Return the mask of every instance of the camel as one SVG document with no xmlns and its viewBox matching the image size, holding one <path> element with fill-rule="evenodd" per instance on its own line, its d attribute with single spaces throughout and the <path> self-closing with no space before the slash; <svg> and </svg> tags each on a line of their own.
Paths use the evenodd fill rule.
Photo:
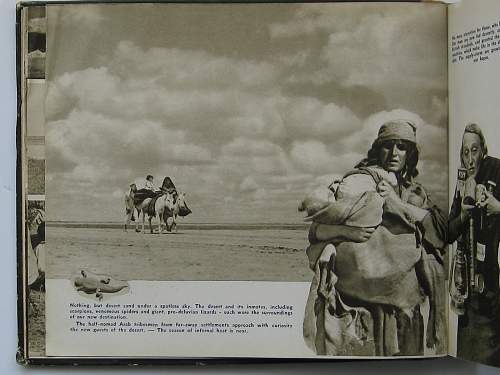
<svg viewBox="0 0 500 375">
<path fill-rule="evenodd" d="M 169 232 L 173 230 L 177 233 L 177 216 L 186 216 L 192 212 L 187 206 L 185 199 L 186 193 L 180 192 L 177 197 L 172 209 L 168 209 L 164 211 L 164 221 Z M 172 218 L 170 226 L 168 223 L 168 218 Z"/>
<path fill-rule="evenodd" d="M 168 193 L 163 193 L 155 198 L 146 198 L 141 202 L 135 203 L 134 198 L 135 184 L 132 184 L 129 193 L 125 195 L 126 217 L 124 225 L 124 231 L 127 232 L 127 227 L 129 224 L 136 209 L 137 211 L 137 220 L 135 220 L 135 231 L 140 232 L 138 225 L 139 225 L 138 220 L 142 212 L 142 233 L 145 234 L 145 217 L 147 213 L 151 233 L 153 233 L 152 218 L 155 217 L 158 224 L 158 233 L 163 233 L 164 215 L 165 210 L 174 210 L 174 200 L 172 194 Z M 154 213 L 151 209 L 150 204 L 152 199 L 156 199 L 154 203 Z"/>
</svg>

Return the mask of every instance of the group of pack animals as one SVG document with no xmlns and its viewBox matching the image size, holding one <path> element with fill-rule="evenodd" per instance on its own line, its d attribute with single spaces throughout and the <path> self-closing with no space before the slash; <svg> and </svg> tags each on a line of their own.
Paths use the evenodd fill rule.
<svg viewBox="0 0 500 375">
<path fill-rule="evenodd" d="M 131 184 L 129 192 L 125 196 L 126 218 L 123 231 L 127 231 L 127 228 L 131 221 L 135 221 L 135 231 L 140 233 L 139 224 L 139 219 L 142 213 L 142 233 L 145 233 L 145 217 L 148 216 L 150 233 L 154 233 L 151 219 L 155 218 L 158 228 L 158 234 L 163 233 L 165 227 L 168 232 L 177 232 L 177 220 L 178 216 L 186 216 L 192 212 L 186 204 L 185 193 L 177 191 L 170 178 L 166 177 L 162 186 L 159 191 L 145 197 L 143 193 L 143 189 L 137 189 L 136 184 Z M 135 218 L 135 212 L 137 212 L 137 221 Z"/>
</svg>

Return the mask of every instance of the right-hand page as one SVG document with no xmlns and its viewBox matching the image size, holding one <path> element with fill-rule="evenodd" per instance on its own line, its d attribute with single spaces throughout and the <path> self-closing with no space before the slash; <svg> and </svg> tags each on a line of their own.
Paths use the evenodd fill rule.
<svg viewBox="0 0 500 375">
<path fill-rule="evenodd" d="M 500 110 L 499 94 L 500 86 L 500 2 L 496 0 L 464 0 L 449 6 L 449 111 L 450 125 L 449 138 L 450 192 L 451 207 L 449 223 L 449 240 L 452 244 L 449 287 L 450 295 L 450 354 L 461 358 L 500 367 L 500 323 L 499 263 L 498 255 L 500 232 L 500 138 L 499 134 Z"/>
</svg>

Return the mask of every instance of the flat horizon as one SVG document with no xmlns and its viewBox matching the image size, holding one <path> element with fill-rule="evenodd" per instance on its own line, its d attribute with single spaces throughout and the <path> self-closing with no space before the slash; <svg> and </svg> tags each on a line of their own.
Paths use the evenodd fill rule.
<svg viewBox="0 0 500 375">
<path fill-rule="evenodd" d="M 296 230 L 307 231 L 308 223 L 302 222 L 304 223 L 178 223 L 178 227 L 187 230 L 271 230 Z M 51 221 L 47 221 L 46 223 L 48 228 L 64 228 L 87 229 L 122 229 L 124 224 L 121 222 L 87 222 Z M 132 230 L 133 230 L 135 226 L 133 222 L 127 227 Z M 153 227 L 156 227 L 156 223 L 152 223 Z M 146 221 L 146 227 L 150 226 Z M 141 227 L 143 223 L 139 223 L 139 227 Z"/>
</svg>

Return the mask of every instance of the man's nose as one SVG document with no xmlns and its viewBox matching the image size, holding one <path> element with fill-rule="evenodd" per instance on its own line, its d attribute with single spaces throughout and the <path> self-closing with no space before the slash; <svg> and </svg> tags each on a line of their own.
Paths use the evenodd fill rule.
<svg viewBox="0 0 500 375">
<path fill-rule="evenodd" d="M 467 157 L 467 162 L 469 166 L 473 166 L 474 162 L 474 160 L 471 154 L 470 153 Z"/>
</svg>

